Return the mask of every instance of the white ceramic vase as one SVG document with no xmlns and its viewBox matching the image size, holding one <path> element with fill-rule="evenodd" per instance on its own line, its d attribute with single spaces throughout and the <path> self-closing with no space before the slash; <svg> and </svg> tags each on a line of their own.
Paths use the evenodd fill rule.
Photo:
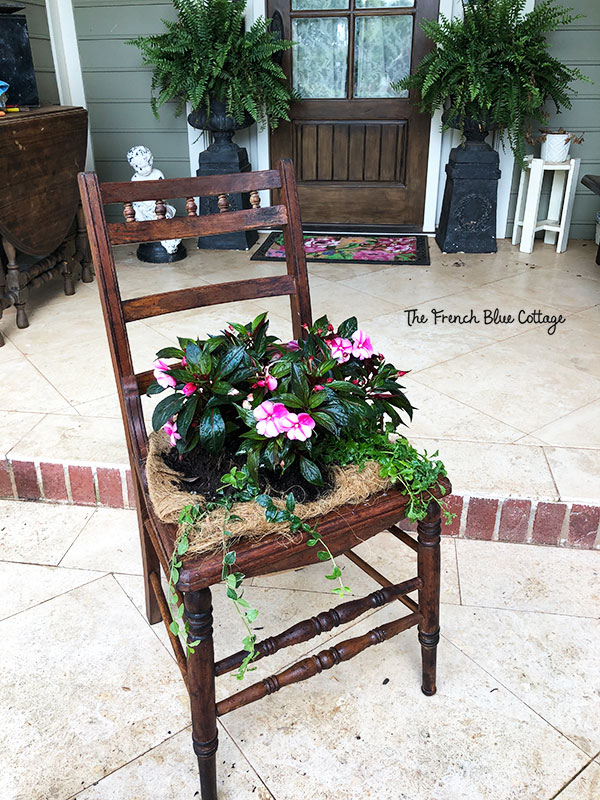
<svg viewBox="0 0 600 800">
<path fill-rule="evenodd" d="M 568 160 L 570 148 L 569 133 L 547 133 L 546 140 L 541 143 L 541 150 L 540 157 L 544 160 L 550 162 L 563 162 Z"/>
</svg>

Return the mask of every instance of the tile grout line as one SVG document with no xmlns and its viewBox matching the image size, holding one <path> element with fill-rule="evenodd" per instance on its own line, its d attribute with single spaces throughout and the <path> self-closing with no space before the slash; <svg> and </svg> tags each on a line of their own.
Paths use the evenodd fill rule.
<svg viewBox="0 0 600 800">
<path fill-rule="evenodd" d="M 56 565 L 58 567 L 60 567 L 68 553 L 72 548 L 92 519 L 96 513 L 96 509 L 94 508 L 91 514 L 85 521 L 73 540 Z M 93 507 L 88 506 L 89 509 Z"/>
<path fill-rule="evenodd" d="M 5 617 L 0 618 L 0 622 L 4 622 L 26 612 L 64 596 L 78 589 L 85 587 L 106 577 L 109 573 L 104 572 L 79 585 L 40 601 L 19 611 L 10 614 Z M 53 565 L 38 565 L 41 566 L 46 566 L 57 569 L 60 567 Z M 16 562 L 19 563 L 27 563 L 25 562 Z"/>
<path fill-rule="evenodd" d="M 451 640 L 447 635 L 442 634 L 443 639 L 486 673 L 493 680 L 505 689 L 510 694 L 544 722 L 558 733 L 567 742 L 575 747 L 579 751 L 589 758 L 589 754 L 584 751 L 580 746 L 561 731 L 552 723 L 544 717 L 541 713 L 536 710 L 493 674 Z"/>
<path fill-rule="evenodd" d="M 245 753 L 234 737 L 231 731 L 227 727 L 224 722 L 224 718 L 218 718 L 218 722 L 221 726 L 240 754 L 257 778 L 267 791 L 272 799 L 273 800 L 277 800 L 276 795 L 271 790 L 260 774 L 258 770 L 250 759 Z"/>
<path fill-rule="evenodd" d="M 549 800 L 554 800 L 559 799 L 560 794 L 578 777 L 593 764 L 595 760 L 600 754 L 600 753 L 595 754 L 597 755 L 592 756 L 588 762 L 582 766 L 580 770 L 573 775 L 558 791 L 549 798 Z"/>
</svg>

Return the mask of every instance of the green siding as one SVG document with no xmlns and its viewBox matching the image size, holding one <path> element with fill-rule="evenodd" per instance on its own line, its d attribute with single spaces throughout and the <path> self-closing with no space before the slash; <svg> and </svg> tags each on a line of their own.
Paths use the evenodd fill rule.
<svg viewBox="0 0 600 800">
<path fill-rule="evenodd" d="M 151 70 L 143 66 L 138 48 L 124 44 L 126 40 L 135 36 L 161 32 L 164 28 L 160 19 L 174 17 L 172 4 L 143 0 L 120 2 L 113 0 L 74 0 L 73 6 L 96 169 L 101 180 L 128 180 L 132 173 L 126 159 L 126 153 L 133 145 L 142 144 L 148 146 L 155 156 L 155 165 L 169 177 L 189 176 L 189 163 L 186 116 L 175 117 L 175 104 L 162 107 L 159 121 L 153 116 L 150 106 Z"/>
<path fill-rule="evenodd" d="M 44 0 L 20 0 L 25 7 L 23 12 L 26 16 L 28 29 L 30 37 L 34 66 L 41 105 L 53 105 L 58 104 L 59 100 L 47 18 Z"/>
<path fill-rule="evenodd" d="M 549 37 L 552 54 L 570 66 L 576 66 L 594 82 L 575 84 L 577 94 L 573 99 L 573 108 L 560 114 L 550 113 L 550 125 L 554 127 L 560 126 L 572 132 L 585 132 L 584 144 L 571 146 L 571 156 L 582 158 L 580 177 L 587 173 L 600 174 L 600 0 L 570 0 L 566 4 L 585 17 L 567 28 L 559 30 Z M 570 234 L 572 238 L 589 239 L 594 238 L 596 213 L 600 210 L 600 199 L 579 183 L 575 199 Z M 512 230 L 519 175 L 515 169 L 509 216 L 509 230 Z M 546 206 L 549 194 L 549 185 L 545 185 L 545 190 L 542 199 L 541 216 Z"/>
</svg>

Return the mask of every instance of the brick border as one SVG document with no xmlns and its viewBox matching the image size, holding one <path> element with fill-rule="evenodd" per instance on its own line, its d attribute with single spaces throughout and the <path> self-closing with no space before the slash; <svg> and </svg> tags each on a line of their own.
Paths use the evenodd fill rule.
<svg viewBox="0 0 600 800">
<path fill-rule="evenodd" d="M 448 500 L 449 510 L 456 515 L 450 525 L 443 525 L 442 534 L 456 538 L 460 538 L 600 550 L 600 506 L 577 503 L 540 501 L 520 498 L 494 498 L 464 495 L 452 495 Z M 119 466 L 70 465 L 47 462 L 0 460 L 0 499 L 22 500 L 128 509 L 135 508 L 131 472 L 127 467 Z"/>
</svg>

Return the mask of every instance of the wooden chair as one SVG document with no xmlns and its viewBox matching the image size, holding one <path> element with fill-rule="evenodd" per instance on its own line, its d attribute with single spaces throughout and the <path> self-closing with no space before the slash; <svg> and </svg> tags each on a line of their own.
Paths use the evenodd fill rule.
<svg viewBox="0 0 600 800">
<path fill-rule="evenodd" d="M 296 624 L 280 634 L 256 644 L 259 659 L 353 620 L 368 610 L 399 599 L 411 613 L 302 660 L 278 674 L 256 683 L 216 703 L 214 678 L 238 668 L 245 655 L 244 650 L 214 662 L 210 586 L 221 581 L 221 555 L 188 558 L 182 567 L 178 588 L 183 598 L 190 640 L 201 642 L 187 659 L 178 638 L 169 631 L 170 614 L 160 581 L 160 568 L 167 572 L 177 526 L 161 522 L 154 513 L 148 497 L 144 465 L 148 441 L 139 397 L 153 380 L 152 373 L 134 374 L 126 323 L 175 311 L 246 299 L 289 294 L 294 336 L 302 336 L 302 325 L 311 323 L 311 308 L 297 193 L 291 160 L 282 160 L 276 170 L 222 176 L 130 183 L 99 183 L 94 173 L 80 173 L 79 183 L 124 421 L 136 500 L 144 568 L 147 618 L 152 625 L 163 618 L 190 696 L 194 750 L 198 758 L 202 800 L 216 800 L 217 717 L 332 667 L 416 624 L 422 651 L 422 691 L 429 696 L 436 692 L 436 648 L 439 640 L 440 516 L 438 504 L 432 502 L 415 538 L 394 524 L 405 517 L 406 498 L 395 490 L 372 497 L 364 504 L 346 506 L 319 519 L 318 527 L 333 554 L 344 554 L 384 588 Z M 286 248 L 287 274 L 180 290 L 121 301 L 111 245 L 281 226 Z M 236 545 L 236 568 L 249 578 L 315 563 L 316 553 L 302 541 L 290 542 L 273 535 L 255 543 Z M 386 528 L 417 554 L 417 577 L 394 585 L 350 549 Z M 132 201 L 156 199 L 157 220 L 135 222 Z M 221 214 L 198 216 L 194 196 L 218 195 Z M 186 197 L 187 217 L 165 218 L 164 199 Z M 249 192 L 251 209 L 228 211 L 227 194 Z M 103 204 L 124 203 L 124 223 L 106 223 Z M 280 204 L 260 209 L 259 190 L 279 190 Z M 418 590 L 418 603 L 406 595 Z M 446 494 L 451 484 L 445 481 Z"/>
</svg>

